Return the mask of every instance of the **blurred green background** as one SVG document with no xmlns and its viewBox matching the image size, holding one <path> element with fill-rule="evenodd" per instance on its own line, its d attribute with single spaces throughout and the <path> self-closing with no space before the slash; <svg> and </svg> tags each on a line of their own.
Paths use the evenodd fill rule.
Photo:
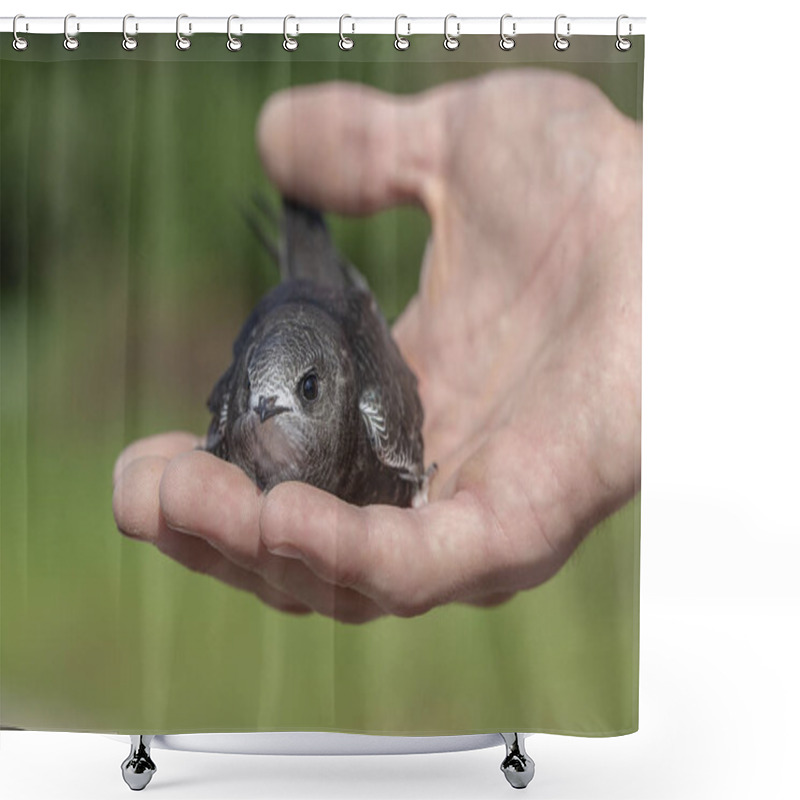
<svg viewBox="0 0 800 800">
<path fill-rule="evenodd" d="M 415 38 L 409 51 L 397 53 L 387 37 L 360 37 L 351 53 L 340 52 L 336 37 L 304 37 L 297 53 L 284 53 L 280 37 L 247 38 L 240 53 L 229 54 L 221 36 L 196 37 L 189 52 L 177 53 L 172 36 L 147 36 L 133 53 L 123 52 L 117 35 L 86 35 L 75 53 L 66 53 L 58 36 L 33 37 L 26 53 L 15 53 L 6 35 L 0 43 L 0 546 L 0 723 L 35 729 L 149 732 L 248 730 L 330 730 L 416 734 L 516 730 L 608 735 L 636 730 L 638 710 L 638 499 L 593 534 L 554 580 L 493 610 L 445 607 L 413 620 L 386 619 L 355 628 L 317 617 L 296 619 L 273 611 L 249 596 L 189 572 L 155 551 L 118 535 L 111 512 L 111 469 L 120 450 L 135 438 L 175 427 L 203 432 L 208 424 L 205 398 L 230 359 L 231 342 L 259 296 L 277 281 L 276 271 L 243 222 L 240 209 L 264 182 L 254 148 L 254 124 L 263 101 L 278 88 L 332 79 L 356 80 L 402 94 L 490 70 L 529 65 L 568 70 L 595 81 L 625 114 L 641 119 L 643 39 L 621 55 L 608 37 L 575 39 L 566 54 L 555 52 L 551 37 L 527 37 L 510 53 L 501 52 L 494 37 L 468 37 L 450 54 L 437 37 Z M 429 223 L 420 209 L 402 208 L 363 219 L 330 218 L 335 241 L 367 277 L 388 319 L 397 316 L 415 290 Z"/>
</svg>

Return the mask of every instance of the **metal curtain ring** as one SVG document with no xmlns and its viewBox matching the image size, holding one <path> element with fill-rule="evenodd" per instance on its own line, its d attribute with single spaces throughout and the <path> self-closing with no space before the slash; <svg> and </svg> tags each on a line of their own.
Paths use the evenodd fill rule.
<svg viewBox="0 0 800 800">
<path fill-rule="evenodd" d="M 28 41 L 24 38 L 19 36 L 17 29 L 18 20 L 25 19 L 24 15 L 19 14 L 14 16 L 12 25 L 13 41 L 13 46 L 16 51 L 24 51 L 28 46 Z M 27 22 L 26 24 L 26 31 L 27 29 Z"/>
<path fill-rule="evenodd" d="M 296 20 L 296 17 L 292 15 L 288 15 L 284 17 L 283 30 L 284 39 L 283 44 L 283 48 L 288 51 L 293 51 L 297 49 L 298 45 L 297 39 L 292 37 L 288 34 L 288 20 Z M 296 23 L 296 33 L 299 33 L 299 24 Z"/>
<path fill-rule="evenodd" d="M 516 23 L 512 21 L 512 34 L 510 35 L 506 34 L 504 28 L 506 19 L 512 19 L 513 15 L 509 14 L 504 14 L 500 20 L 500 39 L 499 44 L 500 48 L 506 51 L 513 49 L 515 45 L 515 39 L 513 38 L 516 34 Z"/>
<path fill-rule="evenodd" d="M 241 49 L 242 45 L 242 40 L 233 35 L 231 29 L 231 24 L 233 20 L 239 19 L 239 17 L 235 15 L 231 15 L 228 19 L 227 24 L 227 34 L 228 40 L 226 45 L 228 50 L 232 52 L 235 52 Z M 240 24 L 240 34 L 242 31 L 242 27 Z"/>
<path fill-rule="evenodd" d="M 129 19 L 135 19 L 134 15 L 128 14 L 123 17 L 122 28 L 122 39 L 121 46 L 127 51 L 131 51 L 137 48 L 138 42 L 134 35 L 133 37 L 127 33 L 127 23 Z M 138 22 L 135 25 L 135 29 L 138 33 Z"/>
<path fill-rule="evenodd" d="M 67 14 L 64 19 L 64 42 L 63 44 L 64 48 L 71 51 L 76 49 L 79 45 L 78 39 L 70 35 L 68 29 L 69 20 L 76 18 L 76 14 Z M 80 32 L 79 23 L 76 23 L 76 32 Z"/>
<path fill-rule="evenodd" d="M 182 34 L 180 28 L 181 20 L 188 18 L 188 14 L 179 14 L 176 19 L 176 48 L 182 51 L 188 50 L 191 45 L 191 40 Z M 189 23 L 189 31 L 191 34 L 191 23 Z"/>
<path fill-rule="evenodd" d="M 339 24 L 339 47 L 344 51 L 350 51 L 354 46 L 354 40 L 344 35 L 343 30 L 343 26 L 345 19 L 353 19 L 349 14 L 345 14 L 340 17 Z M 351 32 L 355 32 L 355 24 L 351 23 L 352 28 Z"/>
<path fill-rule="evenodd" d="M 399 21 L 402 19 L 408 19 L 406 15 L 402 14 L 395 17 L 395 40 L 394 45 L 397 50 L 402 51 L 407 50 L 410 45 L 410 39 L 400 36 L 399 31 Z M 410 27 L 410 23 L 407 23 L 407 36 L 410 36 L 411 32 Z"/>
<path fill-rule="evenodd" d="M 616 27 L 616 32 L 617 40 L 615 44 L 616 47 L 619 51 L 624 52 L 630 49 L 633 43 L 628 39 L 621 36 L 621 20 L 630 18 L 626 15 L 621 15 L 617 18 Z M 629 21 L 628 26 L 628 35 L 630 35 L 632 31 L 632 27 Z"/>
<path fill-rule="evenodd" d="M 558 29 L 559 25 L 559 20 L 568 18 L 564 14 L 560 14 L 555 17 L 554 28 L 554 48 L 559 51 L 565 51 L 570 46 L 570 41 L 560 34 Z M 569 36 L 571 32 L 571 26 L 569 22 L 567 22 L 567 36 Z"/>
<path fill-rule="evenodd" d="M 460 44 L 458 37 L 460 34 L 460 23 L 455 14 L 449 14 L 445 17 L 444 24 L 444 39 L 443 46 L 450 51 L 456 50 Z M 448 22 L 452 19 L 456 19 L 456 34 L 454 36 L 448 32 Z"/>
</svg>

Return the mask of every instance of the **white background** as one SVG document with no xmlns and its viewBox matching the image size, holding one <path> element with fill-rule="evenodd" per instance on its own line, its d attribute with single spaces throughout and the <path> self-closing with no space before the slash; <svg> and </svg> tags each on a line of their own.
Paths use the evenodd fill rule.
<svg viewBox="0 0 800 800">
<path fill-rule="evenodd" d="M 123 16 L 230 15 L 433 15 L 612 16 L 622 13 L 648 17 L 645 90 L 644 374 L 640 732 L 608 741 L 537 735 L 528 741 L 538 772 L 526 795 L 539 798 L 726 798 L 795 798 L 800 796 L 799 731 L 800 531 L 796 509 L 799 452 L 800 286 L 797 229 L 800 224 L 796 57 L 800 15 L 791 4 L 576 2 L 567 4 L 416 1 L 323 3 L 293 0 L 278 4 L 240 0 L 144 1 L 128 5 L 118 0 L 18 0 L 19 7 L 4 6 L 2 14 Z M 215 756 L 154 751 L 159 770 L 146 793 L 154 798 L 508 798 L 512 793 L 499 771 L 502 749 L 443 755 L 329 758 Z M 0 733 L 0 793 L 3 798 L 109 798 L 130 796 L 118 769 L 128 747 L 99 735 Z"/>
</svg>

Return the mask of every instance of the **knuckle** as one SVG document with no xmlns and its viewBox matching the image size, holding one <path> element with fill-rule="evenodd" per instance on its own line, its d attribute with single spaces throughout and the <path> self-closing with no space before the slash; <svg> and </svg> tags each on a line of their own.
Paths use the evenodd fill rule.
<svg viewBox="0 0 800 800">
<path fill-rule="evenodd" d="M 383 612 L 366 596 L 354 591 L 338 589 L 332 596 L 328 607 L 325 612 L 339 621 L 346 624 L 363 624 L 381 616 Z"/>
<path fill-rule="evenodd" d="M 288 599 L 280 599 L 275 597 L 273 592 L 268 591 L 260 591 L 257 593 L 260 600 L 266 604 L 281 612 L 296 615 L 307 615 L 311 613 L 312 609 L 302 603 Z"/>
<path fill-rule="evenodd" d="M 431 610 L 436 604 L 428 592 L 420 590 L 410 591 L 406 588 L 402 591 L 394 591 L 387 594 L 382 605 L 389 614 L 402 618 L 410 618 L 419 616 Z"/>
<path fill-rule="evenodd" d="M 290 559 L 278 557 L 267 558 L 262 559 L 257 571 L 261 578 L 277 591 L 283 592 L 287 592 L 291 590 L 291 578 L 290 569 L 291 563 Z"/>
<path fill-rule="evenodd" d="M 347 562 L 337 565 L 336 570 L 336 584 L 344 589 L 353 589 L 363 584 L 364 580 L 364 571 L 362 566 L 356 559 L 348 559 Z"/>
<path fill-rule="evenodd" d="M 266 493 L 261 495 L 259 514 L 259 527 L 262 539 L 267 546 L 271 544 L 274 537 L 286 526 L 287 518 L 287 511 L 297 504 L 295 500 L 295 487 L 289 483 L 281 483 L 276 486 Z"/>
<path fill-rule="evenodd" d="M 337 605 L 331 614 L 340 622 L 353 625 L 362 624 L 369 621 L 370 617 L 365 614 L 363 609 L 345 604 L 341 605 Z"/>
</svg>

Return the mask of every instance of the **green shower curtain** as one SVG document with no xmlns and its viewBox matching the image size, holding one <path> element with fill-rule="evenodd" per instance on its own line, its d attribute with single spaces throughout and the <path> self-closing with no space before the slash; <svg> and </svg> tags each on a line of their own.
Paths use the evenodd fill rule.
<svg viewBox="0 0 800 800">
<path fill-rule="evenodd" d="M 222 35 L 195 36 L 190 50 L 179 52 L 171 35 L 148 35 L 132 53 L 122 50 L 118 34 L 86 34 L 75 52 L 67 52 L 58 36 L 35 36 L 25 52 L 15 52 L 5 34 L 0 42 L 0 199 L 2 298 L 0 545 L 0 724 L 38 730 L 150 733 L 241 731 L 331 731 L 402 735 L 429 735 L 517 731 L 603 736 L 631 733 L 638 727 L 639 494 L 601 520 L 552 578 L 493 607 L 446 603 L 414 617 L 385 616 L 356 626 L 315 613 L 297 617 L 269 607 L 254 596 L 186 568 L 149 545 L 119 535 L 112 512 L 112 468 L 121 450 L 137 439 L 171 429 L 204 433 L 210 421 L 205 399 L 230 360 L 232 343 L 246 315 L 279 277 L 241 214 L 255 190 L 278 197 L 265 178 L 253 138 L 264 100 L 281 89 L 336 80 L 355 82 L 403 96 L 480 75 L 514 69 L 566 72 L 594 83 L 624 116 L 642 121 L 643 37 L 627 53 L 615 50 L 613 37 L 577 36 L 563 53 L 545 36 L 520 37 L 514 50 L 502 52 L 495 36 L 464 37 L 458 50 L 447 52 L 438 37 L 418 37 L 401 53 L 387 36 L 363 36 L 345 53 L 334 36 L 307 36 L 294 53 L 283 50 L 280 37 L 248 37 L 240 52 L 228 52 Z M 404 206 L 365 216 L 326 215 L 337 247 L 363 272 L 390 324 L 417 291 L 430 223 L 421 207 Z"/>
</svg>

